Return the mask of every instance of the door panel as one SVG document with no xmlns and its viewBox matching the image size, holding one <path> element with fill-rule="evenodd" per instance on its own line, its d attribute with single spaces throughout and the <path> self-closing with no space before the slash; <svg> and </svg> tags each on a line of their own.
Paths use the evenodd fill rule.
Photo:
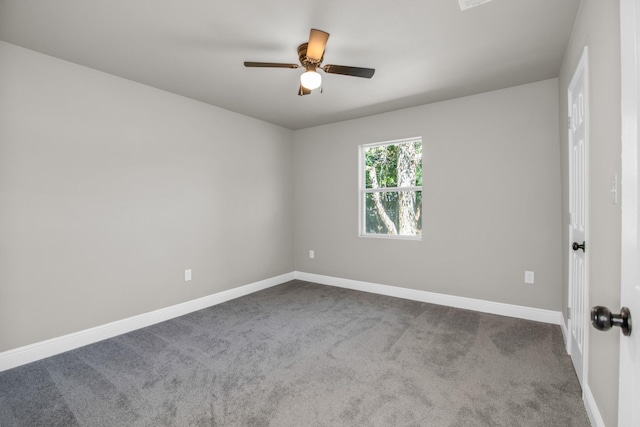
<svg viewBox="0 0 640 427">
<path fill-rule="evenodd" d="M 569 293 L 569 323 L 570 341 L 568 347 L 579 380 L 582 385 L 586 372 L 586 351 L 587 339 L 586 328 L 588 324 L 588 266 L 587 221 L 588 206 L 587 202 L 588 188 L 587 174 L 588 156 L 588 96 L 587 89 L 588 55 L 586 46 L 568 89 L 569 125 L 569 154 L 570 220 Z"/>
<path fill-rule="evenodd" d="M 640 131 L 640 68 L 636 60 L 640 54 L 640 6 L 636 0 L 620 0 L 621 46 L 621 77 L 622 157 L 621 238 L 621 305 L 630 308 L 632 320 L 631 336 L 620 336 L 620 353 L 618 426 L 640 426 L 640 350 L 640 233 L 639 229 L 640 217 L 640 145 L 639 141 Z M 635 316 L 636 326 L 632 325 Z"/>
</svg>

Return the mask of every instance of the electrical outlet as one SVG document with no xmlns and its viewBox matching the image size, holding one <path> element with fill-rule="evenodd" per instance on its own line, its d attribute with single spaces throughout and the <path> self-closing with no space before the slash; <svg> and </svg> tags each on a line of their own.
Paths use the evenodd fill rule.
<svg viewBox="0 0 640 427">
<path fill-rule="evenodd" d="M 525 271 L 524 280 L 525 283 L 528 284 L 534 284 L 534 272 L 532 271 Z"/>
<path fill-rule="evenodd" d="M 185 269 L 184 272 L 184 281 L 191 281 L 192 279 L 192 270 L 190 269 Z"/>
<path fill-rule="evenodd" d="M 309 257 L 310 259 L 314 259 L 315 257 L 315 255 L 314 250 L 309 250 Z"/>
</svg>

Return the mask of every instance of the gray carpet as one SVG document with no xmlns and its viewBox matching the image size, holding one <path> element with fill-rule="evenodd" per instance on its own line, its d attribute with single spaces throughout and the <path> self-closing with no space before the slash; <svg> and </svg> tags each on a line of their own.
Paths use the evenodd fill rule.
<svg viewBox="0 0 640 427">
<path fill-rule="evenodd" d="M 156 325 L 0 373 L 0 426 L 473 426 L 589 426 L 582 400 L 580 388 L 557 326 L 375 295 L 298 281 L 294 281 Z"/>
</svg>

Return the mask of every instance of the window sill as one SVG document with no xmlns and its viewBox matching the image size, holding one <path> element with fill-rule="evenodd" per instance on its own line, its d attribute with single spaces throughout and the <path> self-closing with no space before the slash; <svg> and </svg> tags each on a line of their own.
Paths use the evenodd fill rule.
<svg viewBox="0 0 640 427">
<path fill-rule="evenodd" d="M 398 240 L 422 241 L 422 235 L 411 236 L 403 235 L 376 234 L 366 233 L 361 233 L 358 237 L 367 238 L 377 239 Z"/>
</svg>

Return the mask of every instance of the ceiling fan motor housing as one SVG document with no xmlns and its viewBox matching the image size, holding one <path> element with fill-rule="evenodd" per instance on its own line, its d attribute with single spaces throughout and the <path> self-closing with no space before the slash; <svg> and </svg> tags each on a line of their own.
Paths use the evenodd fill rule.
<svg viewBox="0 0 640 427">
<path fill-rule="evenodd" d="M 315 59 L 307 57 L 307 53 L 308 43 L 302 43 L 298 48 L 298 54 L 299 60 L 302 66 L 309 71 L 315 71 L 316 68 L 319 67 L 322 62 L 323 58 Z"/>
</svg>

